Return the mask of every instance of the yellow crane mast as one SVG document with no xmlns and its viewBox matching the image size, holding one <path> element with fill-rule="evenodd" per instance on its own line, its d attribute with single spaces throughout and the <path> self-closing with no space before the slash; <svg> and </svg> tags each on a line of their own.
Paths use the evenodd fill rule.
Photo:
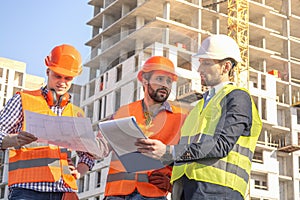
<svg viewBox="0 0 300 200">
<path fill-rule="evenodd" d="M 228 0 L 228 35 L 237 41 L 238 44 L 240 48 L 242 60 L 243 60 L 241 64 L 237 67 L 235 73 L 236 71 L 236 81 L 238 85 L 248 88 L 249 74 L 249 18 L 249 5 L 248 0 Z"/>
</svg>

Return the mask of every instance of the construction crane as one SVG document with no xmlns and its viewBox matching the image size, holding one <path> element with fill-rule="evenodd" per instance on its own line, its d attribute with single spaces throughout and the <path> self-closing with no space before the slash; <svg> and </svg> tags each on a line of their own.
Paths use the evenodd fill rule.
<svg viewBox="0 0 300 200">
<path fill-rule="evenodd" d="M 234 39 L 235 39 L 238 44 L 240 48 L 242 60 L 242 63 L 237 67 L 235 71 L 236 73 L 236 80 L 235 80 L 238 85 L 248 88 L 249 76 L 249 8 L 248 10 L 249 6 L 248 0 L 228 0 L 228 35 Z"/>
<path fill-rule="evenodd" d="M 228 36 L 232 37 L 238 44 L 240 48 L 241 53 L 242 61 L 235 69 L 236 76 L 234 80 L 238 85 L 243 87 L 248 88 L 249 74 L 249 17 L 249 5 L 248 0 L 222 0 L 203 6 L 204 8 L 212 7 L 218 4 L 227 3 L 228 17 L 227 30 L 228 28 Z"/>
</svg>

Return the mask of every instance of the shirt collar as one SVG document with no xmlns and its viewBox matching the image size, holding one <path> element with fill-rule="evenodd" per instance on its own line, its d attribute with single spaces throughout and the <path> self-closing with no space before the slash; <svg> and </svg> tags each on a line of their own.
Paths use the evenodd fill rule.
<svg viewBox="0 0 300 200">
<path fill-rule="evenodd" d="M 171 112 L 173 112 L 170 104 L 168 101 L 164 101 L 166 102 L 163 102 L 158 110 L 158 111 L 157 113 L 153 113 L 154 117 L 155 116 L 161 111 L 165 110 Z M 144 104 L 144 100 L 143 98 L 142 103 L 144 113 L 146 110 L 144 109 L 146 109 Z"/>
<path fill-rule="evenodd" d="M 211 88 L 209 91 L 214 88 L 215 89 L 215 93 L 216 93 L 222 89 L 225 85 L 231 84 L 235 85 L 233 84 L 236 84 L 230 81 L 225 81 L 227 82 L 222 82 Z"/>
<path fill-rule="evenodd" d="M 47 99 L 47 95 L 49 91 L 46 87 L 42 87 L 41 90 L 41 92 L 45 99 Z"/>
</svg>

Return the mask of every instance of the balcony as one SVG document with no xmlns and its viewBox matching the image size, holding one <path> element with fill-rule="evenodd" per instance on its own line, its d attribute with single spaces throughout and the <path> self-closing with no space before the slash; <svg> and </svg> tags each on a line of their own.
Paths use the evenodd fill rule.
<svg viewBox="0 0 300 200">
<path fill-rule="evenodd" d="M 300 146 L 299 145 L 295 145 L 291 144 L 292 145 L 288 145 L 278 148 L 278 150 L 286 153 L 290 153 L 300 150 Z"/>
<path fill-rule="evenodd" d="M 300 109 L 300 101 L 298 101 L 294 103 L 291 105 L 294 107 L 299 107 Z"/>
</svg>

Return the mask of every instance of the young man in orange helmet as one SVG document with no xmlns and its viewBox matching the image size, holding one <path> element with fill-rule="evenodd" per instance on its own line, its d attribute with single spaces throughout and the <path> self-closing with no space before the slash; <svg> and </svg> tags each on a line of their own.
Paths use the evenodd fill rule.
<svg viewBox="0 0 300 200">
<path fill-rule="evenodd" d="M 49 56 L 45 57 L 45 63 L 48 67 L 46 71 L 48 78 L 46 86 L 36 91 L 23 91 L 16 94 L 7 102 L 0 115 L 0 146 L 2 150 L 10 148 L 9 157 L 9 166 L 8 183 L 10 192 L 9 197 L 10 200 L 16 200 L 20 199 L 25 200 L 46 200 L 77 199 L 76 193 L 77 189 L 76 180 L 82 176 L 94 166 L 94 160 L 89 154 L 82 152 L 77 152 L 79 159 L 77 167 L 72 164 L 70 156 L 72 152 L 68 149 L 52 145 L 43 144 L 35 142 L 38 139 L 33 135 L 23 130 L 25 122 L 24 115 L 24 110 L 28 110 L 33 112 L 55 116 L 65 116 L 80 117 L 85 114 L 80 108 L 69 102 L 71 97 L 68 93 L 74 78 L 80 74 L 82 70 L 80 53 L 71 45 L 63 44 L 53 48 Z"/>
<path fill-rule="evenodd" d="M 138 80 L 142 83 L 144 91 L 144 98 L 142 99 L 121 107 L 114 115 L 114 119 L 131 116 L 135 117 L 139 126 L 143 131 L 147 137 L 159 140 L 165 144 L 176 144 L 179 142 L 180 134 L 180 128 L 187 115 L 187 110 L 173 105 L 167 100 L 171 91 L 172 83 L 177 80 L 177 76 L 175 72 L 174 66 L 171 60 L 165 57 L 159 56 L 153 56 L 147 60 L 138 74 Z M 142 200 L 166 199 L 167 194 L 171 191 L 172 187 L 170 183 L 171 169 L 169 166 L 161 169 L 145 171 L 134 173 L 128 173 L 123 167 L 118 159 L 113 155 L 107 179 L 105 194 L 107 200 L 129 199 Z"/>
</svg>

